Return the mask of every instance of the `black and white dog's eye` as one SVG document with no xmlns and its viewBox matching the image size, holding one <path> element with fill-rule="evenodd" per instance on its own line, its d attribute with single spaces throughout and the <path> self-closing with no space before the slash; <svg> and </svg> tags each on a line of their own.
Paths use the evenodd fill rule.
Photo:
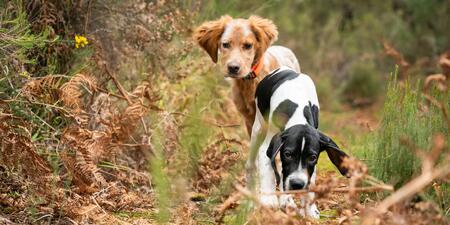
<svg viewBox="0 0 450 225">
<path fill-rule="evenodd" d="M 248 43 L 246 43 L 243 45 L 244 49 L 248 49 L 247 50 L 252 48 L 252 44 Z"/>
<path fill-rule="evenodd" d="M 224 42 L 223 44 L 222 42 L 222 47 L 225 48 L 229 48 L 230 47 L 230 43 L 226 42 Z"/>
<path fill-rule="evenodd" d="M 309 162 L 315 162 L 317 160 L 317 156 L 315 155 L 311 155 L 308 159 Z"/>
<path fill-rule="evenodd" d="M 293 158 L 292 157 L 292 153 L 290 152 L 285 152 L 284 154 L 287 159 Z"/>
</svg>

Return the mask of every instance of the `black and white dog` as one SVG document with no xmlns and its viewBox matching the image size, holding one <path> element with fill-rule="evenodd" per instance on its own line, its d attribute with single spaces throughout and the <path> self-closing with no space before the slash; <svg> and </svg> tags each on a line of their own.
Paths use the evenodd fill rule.
<svg viewBox="0 0 450 225">
<path fill-rule="evenodd" d="M 321 152 L 326 151 L 329 158 L 342 174 L 346 175 L 347 169 L 341 165 L 344 157 L 348 157 L 344 152 L 340 150 L 333 140 L 318 130 L 319 118 L 319 104 L 314 83 L 308 75 L 299 74 L 287 67 L 281 67 L 264 78 L 259 84 L 255 93 L 257 109 L 255 121 L 252 128 L 251 149 L 258 149 L 256 160 L 256 165 L 258 169 L 260 200 L 263 205 L 275 208 L 279 206 L 283 208 L 288 207 L 297 208 L 292 196 L 288 194 L 280 196 L 279 201 L 276 195 L 268 195 L 264 193 L 274 193 L 278 184 L 280 191 L 306 189 L 316 181 L 316 165 Z M 319 212 L 312 200 L 315 194 L 311 192 L 305 197 L 301 199 L 301 207 L 298 212 L 302 215 L 319 218 Z M 281 178 L 277 169 L 281 160 Z"/>
</svg>

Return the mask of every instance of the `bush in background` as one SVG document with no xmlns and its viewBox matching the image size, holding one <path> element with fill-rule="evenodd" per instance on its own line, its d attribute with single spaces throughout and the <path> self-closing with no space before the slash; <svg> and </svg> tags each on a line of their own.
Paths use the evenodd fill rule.
<svg viewBox="0 0 450 225">
<path fill-rule="evenodd" d="M 380 127 L 375 133 L 365 140 L 360 148 L 364 151 L 369 164 L 371 173 L 384 181 L 392 184 L 396 187 L 400 187 L 413 177 L 420 173 L 421 164 L 416 151 L 426 154 L 431 148 L 433 135 L 439 133 L 448 137 L 449 133 L 448 124 L 441 110 L 433 105 L 428 105 L 421 91 L 421 82 L 414 83 L 410 81 L 400 82 L 396 80 L 396 74 L 389 79 Z M 441 92 L 435 88 L 431 93 L 432 97 L 441 102 L 448 108 L 450 104 L 447 91 Z M 444 199 L 450 199 L 450 192 L 448 192 L 449 184 L 437 184 L 442 186 L 443 193 L 427 192 L 432 196 L 437 196 L 444 193 Z M 445 206 L 443 202 L 441 206 Z"/>
<path fill-rule="evenodd" d="M 343 85 L 342 95 L 344 100 L 345 100 L 354 106 L 366 106 L 371 104 L 375 102 L 383 91 L 384 87 L 383 77 L 379 74 L 376 74 L 376 70 L 373 63 L 368 62 L 366 63 L 355 63 L 350 70 L 347 81 Z"/>
</svg>

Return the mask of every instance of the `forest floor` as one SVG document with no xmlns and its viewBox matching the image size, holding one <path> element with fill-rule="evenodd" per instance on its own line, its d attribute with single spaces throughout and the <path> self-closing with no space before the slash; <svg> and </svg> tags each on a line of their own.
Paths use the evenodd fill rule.
<svg viewBox="0 0 450 225">
<path fill-rule="evenodd" d="M 226 203 L 238 190 L 226 191 L 218 191 L 220 185 L 228 185 L 226 181 L 234 164 L 223 167 L 216 167 L 218 158 L 226 163 L 242 164 L 247 155 L 249 141 L 244 130 L 243 124 L 229 97 L 229 87 L 222 85 L 220 92 L 225 100 L 227 115 L 234 115 L 229 117 L 220 116 L 212 119 L 210 115 L 204 115 L 210 120 L 216 121 L 216 124 L 233 124 L 233 126 L 223 128 L 223 138 L 229 135 L 229 139 L 235 139 L 239 141 L 241 146 L 239 156 L 224 151 L 215 152 L 207 151 L 202 159 L 198 174 L 204 175 L 193 183 L 198 187 L 193 187 L 194 191 L 186 192 L 184 198 L 190 199 L 173 210 L 171 222 L 175 224 L 214 224 L 227 222 L 227 216 L 235 214 L 240 201 Z M 322 110 L 320 116 L 321 122 L 327 133 L 333 136 L 347 153 L 354 155 L 353 146 L 365 136 L 376 129 L 378 125 L 378 120 L 377 116 L 380 110 L 379 105 L 374 105 L 370 107 L 354 108 L 345 106 L 338 110 L 330 111 Z M 318 199 L 318 206 L 321 213 L 321 220 L 309 220 L 308 224 L 341 224 L 347 220 L 342 211 L 350 209 L 350 202 L 345 193 L 331 192 L 326 197 Z M 147 207 L 137 208 L 115 212 L 112 215 L 119 220 L 134 224 L 154 224 L 157 211 L 150 203 Z M 324 153 L 319 159 L 318 168 L 318 184 L 332 180 L 335 186 L 345 188 L 349 186 L 349 180 L 339 174 Z M 270 211 L 276 215 L 270 222 L 261 217 L 261 221 L 255 220 L 255 224 L 278 224 L 280 219 L 287 217 L 296 218 L 296 216 L 279 211 Z M 245 186 L 243 170 L 233 175 L 233 182 Z M 147 195 L 149 203 L 153 201 L 154 195 Z M 230 204 L 225 210 L 223 204 Z M 370 203 L 370 198 L 366 198 L 367 203 Z M 212 176 L 215 179 L 209 180 Z"/>
<path fill-rule="evenodd" d="M 370 107 L 360 108 L 345 107 L 338 111 L 321 111 L 321 120 L 327 132 L 338 140 L 340 146 L 351 155 L 354 153 L 353 146 L 367 134 L 374 131 L 378 125 L 378 119 L 376 115 L 380 110 L 379 106 L 375 105 Z M 238 200 L 225 210 L 221 209 L 222 205 L 232 195 L 223 195 L 217 194 L 217 182 L 209 185 L 207 180 L 203 180 L 202 186 L 210 187 L 202 190 L 201 193 L 188 193 L 189 197 L 191 201 L 186 203 L 175 212 L 173 216 L 173 222 L 179 224 L 189 218 L 195 221 L 195 224 L 213 224 L 226 222 L 226 215 L 237 213 L 232 210 L 238 207 Z M 320 220 L 310 220 L 308 224 L 341 224 L 349 218 L 342 216 L 344 210 L 349 210 L 350 206 L 350 202 L 345 193 L 331 192 L 325 198 L 321 198 L 317 201 L 321 216 Z M 349 180 L 341 175 L 328 160 L 327 156 L 324 154 L 319 158 L 318 169 L 319 170 L 317 184 L 328 182 L 332 179 L 336 187 L 349 188 Z M 134 224 L 142 224 L 144 221 L 150 224 L 154 221 L 151 212 L 155 209 L 151 208 L 128 211 L 124 211 L 114 214 L 118 218 Z M 275 211 L 275 215 L 270 222 L 261 217 L 257 224 L 278 224 L 280 217 L 293 217 L 281 211 Z M 245 159 L 248 145 L 248 140 L 244 133 L 241 140 L 243 153 L 240 160 Z M 229 167 L 221 168 L 213 172 L 223 177 L 229 173 Z M 241 126 L 229 128 L 228 132 L 233 133 L 241 133 L 245 126 Z M 245 186 L 244 177 L 244 172 L 236 174 L 237 182 Z M 225 124 L 243 124 L 239 121 L 221 121 Z M 209 203 L 214 198 L 220 198 L 219 204 Z M 205 207 L 217 209 L 218 210 L 201 210 Z M 370 204 L 371 200 L 366 196 L 366 203 Z M 212 160 L 206 164 L 215 164 L 216 162 Z M 199 171 L 199 173 L 209 173 L 212 171 Z M 238 115 L 237 110 L 233 115 Z M 229 157 L 226 154 L 222 157 Z M 211 168 L 209 167 L 199 167 L 202 168 Z"/>
</svg>

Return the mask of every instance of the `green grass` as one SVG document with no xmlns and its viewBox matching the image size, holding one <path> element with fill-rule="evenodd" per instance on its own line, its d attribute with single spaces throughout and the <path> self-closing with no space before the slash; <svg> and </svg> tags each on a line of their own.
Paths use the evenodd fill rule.
<svg viewBox="0 0 450 225">
<path fill-rule="evenodd" d="M 429 150 L 432 144 L 431 141 L 433 134 L 440 133 L 448 136 L 448 130 L 442 112 L 434 106 L 430 106 L 428 112 L 419 110 L 419 104 L 425 104 L 424 100 L 421 94 L 421 86 L 419 81 L 415 84 L 408 81 L 402 84 L 393 76 L 389 82 L 387 89 L 387 93 L 383 111 L 383 116 L 379 130 L 372 140 L 375 143 L 374 148 L 369 154 L 373 160 L 370 164 L 373 173 L 378 177 L 385 181 L 396 185 L 397 187 L 403 184 L 419 171 L 420 161 L 413 151 L 410 146 L 403 144 L 401 140 L 404 139 L 423 150 Z M 448 103 L 448 98 L 445 94 L 434 91 L 434 97 Z"/>
<path fill-rule="evenodd" d="M 359 156 L 368 164 L 370 173 L 387 183 L 393 184 L 396 188 L 400 187 L 414 177 L 420 174 L 421 162 L 420 158 L 415 153 L 413 148 L 418 148 L 422 151 L 428 152 L 432 146 L 432 138 L 434 134 L 440 133 L 447 137 L 449 133 L 442 111 L 433 105 L 429 106 L 429 110 L 425 111 L 419 110 L 419 105 L 425 105 L 424 99 L 421 93 L 421 82 L 412 83 L 408 81 L 401 83 L 396 80 L 396 72 L 389 80 L 380 126 L 377 131 L 362 138 L 360 144 L 356 147 Z M 450 199 L 449 184 L 442 183 L 443 199 L 438 198 L 433 188 L 429 188 L 422 196 L 436 201 L 443 209 Z M 449 103 L 447 94 L 432 89 L 431 95 L 439 101 Z"/>
<path fill-rule="evenodd" d="M 150 169 L 152 176 L 152 182 L 154 185 L 157 206 L 159 210 L 158 211 L 155 216 L 158 223 L 161 224 L 166 224 L 170 219 L 171 214 L 169 208 L 172 204 L 173 196 L 172 190 L 170 186 L 171 180 L 167 173 L 165 162 L 163 142 L 164 135 L 161 129 L 157 129 L 152 142 L 154 146 L 154 155 L 150 162 Z"/>
</svg>

